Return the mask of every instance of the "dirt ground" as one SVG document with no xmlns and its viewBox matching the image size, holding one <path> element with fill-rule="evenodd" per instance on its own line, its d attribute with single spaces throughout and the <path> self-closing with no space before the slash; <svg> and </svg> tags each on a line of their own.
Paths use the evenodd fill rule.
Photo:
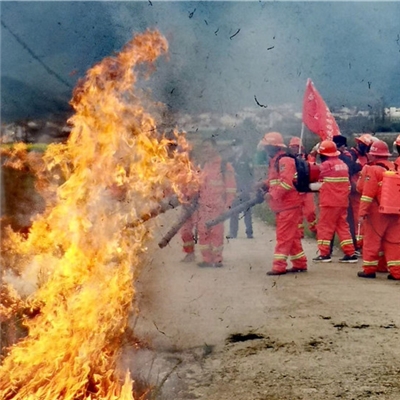
<svg viewBox="0 0 400 400">
<path fill-rule="evenodd" d="M 224 252 L 224 267 L 219 269 L 200 269 L 196 263 L 187 264 L 180 262 L 183 256 L 180 239 L 175 237 L 168 248 L 161 250 L 155 245 L 168 228 L 166 221 L 177 216 L 173 210 L 160 221 L 153 245 L 149 250 L 149 259 L 137 284 L 140 317 L 132 323 L 140 337 L 149 341 L 153 349 L 125 353 L 124 362 L 132 368 L 138 378 L 150 380 L 158 388 L 155 393 L 159 399 L 256 400 L 400 399 L 400 352 L 399 339 L 400 317 L 400 282 L 387 281 L 386 274 L 381 274 L 374 280 L 364 280 L 355 276 L 362 264 L 313 264 L 311 260 L 316 255 L 316 243 L 314 239 L 304 239 L 303 245 L 310 264 L 308 273 L 269 277 L 265 273 L 270 269 L 274 246 L 274 229 L 260 221 L 254 220 L 255 239 L 246 239 L 242 220 L 238 239 L 226 241 Z M 336 249 L 334 262 L 342 253 Z"/>
</svg>

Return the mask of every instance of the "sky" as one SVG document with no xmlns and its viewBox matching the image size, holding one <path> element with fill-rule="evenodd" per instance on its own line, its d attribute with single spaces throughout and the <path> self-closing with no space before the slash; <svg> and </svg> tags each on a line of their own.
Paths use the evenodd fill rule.
<svg viewBox="0 0 400 400">
<path fill-rule="evenodd" d="M 400 106 L 400 2 L 248 2 L 159 2 L 151 0 L 136 2 L 35 2 L 1 2 L 1 113 L 2 121 L 41 117 L 67 109 L 73 87 L 91 66 L 122 48 L 134 33 L 142 32 L 148 28 L 159 30 L 169 41 L 169 57 L 158 60 L 157 70 L 146 84 L 152 91 L 154 100 L 163 102 L 172 110 L 193 114 L 208 112 L 234 113 L 248 107 L 258 107 L 257 103 L 268 106 L 291 103 L 300 111 L 307 78 L 311 78 L 329 107 L 356 106 L 366 110 L 370 105 Z"/>
</svg>

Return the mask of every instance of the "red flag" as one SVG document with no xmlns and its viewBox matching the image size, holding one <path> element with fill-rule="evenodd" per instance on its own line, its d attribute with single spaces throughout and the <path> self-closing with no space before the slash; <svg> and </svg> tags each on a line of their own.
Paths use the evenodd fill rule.
<svg viewBox="0 0 400 400">
<path fill-rule="evenodd" d="M 340 135 L 340 130 L 335 120 L 323 99 L 316 89 L 311 79 L 308 79 L 304 96 L 303 105 L 303 111 L 302 116 L 303 122 L 308 128 L 312 132 L 320 136 L 322 140 L 332 140 L 332 137 L 336 135 Z"/>
</svg>

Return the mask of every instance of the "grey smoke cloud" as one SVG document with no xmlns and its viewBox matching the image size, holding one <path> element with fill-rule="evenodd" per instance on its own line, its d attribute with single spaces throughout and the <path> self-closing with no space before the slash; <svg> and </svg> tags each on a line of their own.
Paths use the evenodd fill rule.
<svg viewBox="0 0 400 400">
<path fill-rule="evenodd" d="M 243 108 L 256 106 L 254 95 L 261 104 L 270 105 L 293 103 L 300 109 L 306 80 L 310 76 L 329 106 L 359 106 L 366 109 L 367 105 L 383 101 L 388 105 L 400 105 L 400 93 L 397 84 L 400 77 L 400 28 L 398 23 L 400 3 L 391 2 L 170 2 L 1 2 L 1 99 L 3 120 L 42 115 L 66 109 L 71 95 L 71 88 L 90 66 L 121 48 L 134 32 L 141 32 L 148 28 L 157 28 L 167 37 L 170 46 L 169 61 L 159 60 L 158 69 L 148 83 L 156 100 L 165 102 L 171 109 L 190 113 L 209 112 L 237 112 Z M 28 51 L 15 37 L 28 46 Z"/>
</svg>

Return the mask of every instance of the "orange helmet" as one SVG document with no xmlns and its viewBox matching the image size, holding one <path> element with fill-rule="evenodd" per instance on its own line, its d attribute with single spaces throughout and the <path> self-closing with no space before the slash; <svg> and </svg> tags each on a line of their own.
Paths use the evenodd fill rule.
<svg viewBox="0 0 400 400">
<path fill-rule="evenodd" d="M 380 140 L 376 141 L 374 141 L 371 146 L 369 153 L 370 155 L 381 156 L 391 156 L 391 154 L 389 151 L 388 145 L 384 142 Z"/>
<path fill-rule="evenodd" d="M 266 133 L 260 142 L 261 145 L 265 146 L 270 145 L 270 146 L 283 147 L 287 147 L 284 143 L 283 138 L 281 134 L 277 132 L 268 132 L 270 133 Z"/>
<path fill-rule="evenodd" d="M 337 150 L 337 148 L 336 144 L 332 141 L 328 140 L 325 140 L 320 143 L 318 150 L 318 152 L 319 154 L 324 155 L 330 157 L 338 156 L 340 153 L 341 152 Z"/>
<path fill-rule="evenodd" d="M 290 139 L 289 146 L 289 147 L 296 146 L 302 147 L 303 146 L 301 141 L 299 137 L 293 137 Z"/>
<path fill-rule="evenodd" d="M 373 140 L 373 135 L 368 133 L 364 133 L 366 134 L 361 134 L 360 136 L 355 138 L 356 141 L 365 144 L 366 146 L 370 146 L 373 143 L 374 139 Z"/>
<path fill-rule="evenodd" d="M 396 138 L 395 143 L 395 145 L 400 146 L 400 135 Z"/>
</svg>

